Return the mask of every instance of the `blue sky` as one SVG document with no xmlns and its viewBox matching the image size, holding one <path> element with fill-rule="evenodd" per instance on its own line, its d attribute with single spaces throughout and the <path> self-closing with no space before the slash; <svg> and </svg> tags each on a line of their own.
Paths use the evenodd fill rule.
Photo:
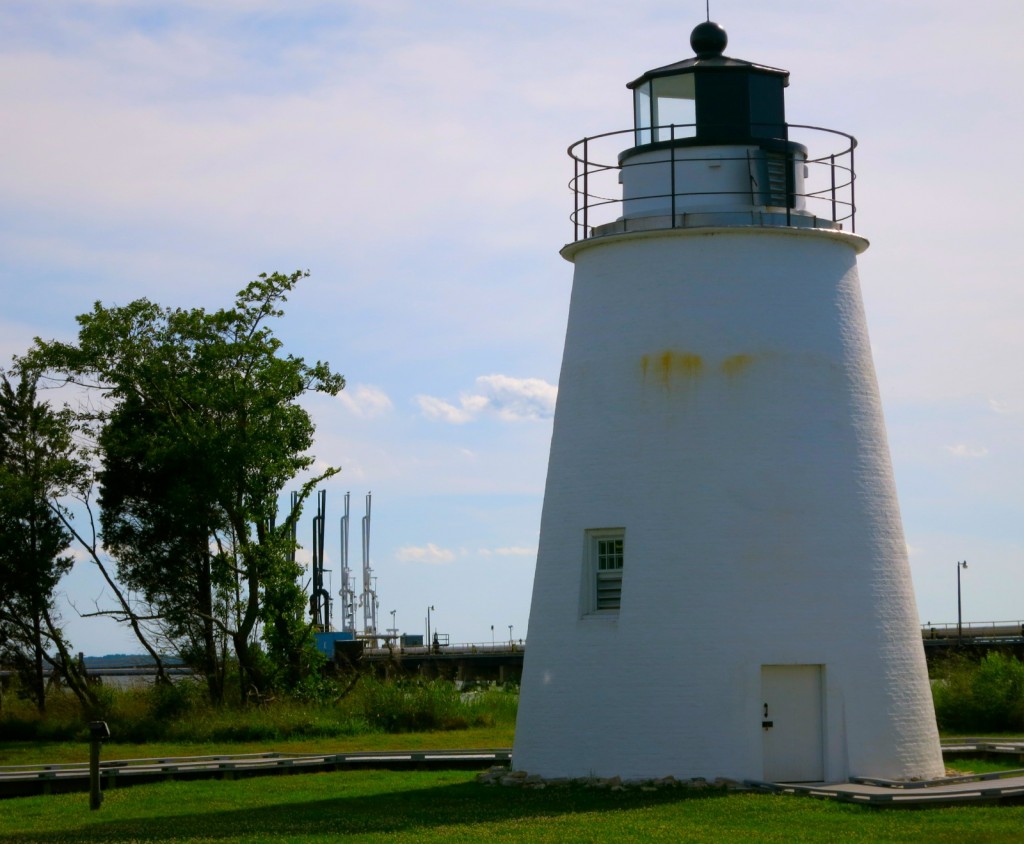
<svg viewBox="0 0 1024 844">
<path fill-rule="evenodd" d="M 166 305 L 219 307 L 258 272 L 310 269 L 278 331 L 292 353 L 328 360 L 349 379 L 341 398 L 308 401 L 318 425 L 316 456 L 344 471 L 327 485 L 329 524 L 336 525 L 346 489 L 358 523 L 366 491 L 373 491 L 372 556 L 380 599 L 380 625 L 420 632 L 428 603 L 436 606 L 436 625 L 459 642 L 525 634 L 548 446 L 572 271 L 557 251 L 571 237 L 568 144 L 584 136 L 629 127 L 632 107 L 625 85 L 645 70 L 690 56 L 689 31 L 705 14 L 700 0 L 635 0 L 631 2 L 402 0 L 176 0 L 8 0 L 0 5 L 0 95 L 4 153 L 0 176 L 0 356 L 22 352 L 35 336 L 70 339 L 78 315 L 96 300 L 119 305 L 143 295 Z M 727 54 L 791 70 L 788 120 L 839 129 L 858 136 L 858 230 L 873 242 L 859 263 L 922 621 L 956 621 L 955 561 L 967 558 L 963 610 L 968 621 L 1024 618 L 1024 298 L 1018 228 L 1024 113 L 1016 87 L 1024 76 L 1024 6 L 1017 0 L 863 0 L 857 2 L 714 0 L 711 13 L 730 33 Z M 136 649 L 130 637 L 100 620 L 80 620 L 69 606 L 64 615 L 76 646 L 90 654 Z M 68 599 L 83 613 L 105 598 L 85 563 L 62 584 Z M 338 589 L 336 530 L 328 532 L 328 560 Z M 359 565 L 357 525 L 349 552 Z"/>
</svg>

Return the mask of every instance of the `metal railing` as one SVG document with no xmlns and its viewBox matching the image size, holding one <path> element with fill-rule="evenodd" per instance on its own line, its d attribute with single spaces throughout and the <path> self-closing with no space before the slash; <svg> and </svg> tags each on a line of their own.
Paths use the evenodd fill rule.
<svg viewBox="0 0 1024 844">
<path fill-rule="evenodd" d="M 439 653 L 450 655 L 503 655 L 513 653 L 523 653 L 526 643 L 525 639 L 510 639 L 482 642 L 450 643 L 446 640 L 439 643 L 439 648 L 435 649 L 433 645 L 402 645 L 396 642 L 390 648 L 386 645 L 366 648 L 363 653 L 371 656 L 390 653 L 413 656 L 423 656 Z"/>
<path fill-rule="evenodd" d="M 938 623 L 921 624 L 922 634 L 925 639 L 942 639 L 959 638 L 982 639 L 1024 639 L 1024 621 L 1018 620 L 988 621 Z"/>
<path fill-rule="evenodd" d="M 787 138 L 751 138 L 748 142 L 697 143 L 694 124 L 653 127 L 659 141 L 630 149 L 629 153 L 664 150 L 668 157 L 653 162 L 637 155 L 619 155 L 637 136 L 637 129 L 619 130 L 581 139 L 569 146 L 567 151 L 574 163 L 574 173 L 568 185 L 574 196 L 574 208 L 570 215 L 574 228 L 574 242 L 595 236 L 595 229 L 624 218 L 626 201 L 661 200 L 667 206 L 668 228 L 692 226 L 682 206 L 691 205 L 694 198 L 722 199 L 731 197 L 751 207 L 767 207 L 763 200 L 767 187 L 750 185 L 738 190 L 688 190 L 677 176 L 677 164 L 751 162 L 750 151 L 739 157 L 722 156 L 719 152 L 703 157 L 686 154 L 686 150 L 747 147 L 770 150 L 769 156 L 784 159 L 787 175 L 796 166 L 807 167 L 801 190 L 795 190 L 793 178 L 788 178 L 782 203 L 772 203 L 785 218 L 785 225 L 792 225 L 794 215 L 816 217 L 841 230 L 847 222 L 855 233 L 855 182 L 854 151 L 858 143 L 852 135 L 831 129 L 799 124 L 786 125 Z M 663 166 L 669 164 L 668 191 L 624 198 L 618 185 L 622 183 L 623 171 L 633 167 Z M 701 220 L 720 216 L 724 225 L 734 210 L 701 210 Z M 834 147 L 823 155 L 804 156 L 794 150 L 799 147 L 811 148 Z"/>
</svg>

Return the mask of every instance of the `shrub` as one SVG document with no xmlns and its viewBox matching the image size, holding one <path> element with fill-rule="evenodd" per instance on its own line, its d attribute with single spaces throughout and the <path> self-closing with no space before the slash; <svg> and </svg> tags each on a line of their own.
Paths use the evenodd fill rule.
<svg viewBox="0 0 1024 844">
<path fill-rule="evenodd" d="M 87 718 L 81 710 L 80 702 L 69 692 L 63 689 L 51 689 L 47 696 L 47 713 L 41 716 L 30 698 L 18 694 L 16 679 L 5 692 L 4 708 L 0 715 L 0 741 L 65 741 L 77 739 L 81 734 L 87 734 Z"/>
<path fill-rule="evenodd" d="M 958 655 L 949 658 L 937 668 L 932 689 L 939 729 L 963 732 L 1007 732 L 1024 730 L 1024 663 L 1014 657 L 995 651 L 988 653 L 977 663 Z"/>
<path fill-rule="evenodd" d="M 391 733 L 400 732 L 459 729 L 468 726 L 468 720 L 457 688 L 450 681 L 440 680 L 427 681 L 400 679 L 388 681 L 366 676 L 361 682 L 358 690 L 364 714 L 369 723 L 382 731 Z"/>
</svg>

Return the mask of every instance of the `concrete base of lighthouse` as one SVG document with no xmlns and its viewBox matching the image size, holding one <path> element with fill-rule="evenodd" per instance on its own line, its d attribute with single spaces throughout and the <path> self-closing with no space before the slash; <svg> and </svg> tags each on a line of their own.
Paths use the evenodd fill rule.
<svg viewBox="0 0 1024 844">
<path fill-rule="evenodd" d="M 837 231 L 771 227 L 667 229 L 596 238 L 570 245 L 563 252 L 576 266 L 547 481 L 513 760 L 514 768 L 541 775 L 816 780 L 869 776 L 903 779 L 941 776 L 943 767 L 856 267 L 864 239 Z M 622 538 L 621 579 L 610 599 L 600 588 L 594 548 L 603 537 Z"/>
</svg>

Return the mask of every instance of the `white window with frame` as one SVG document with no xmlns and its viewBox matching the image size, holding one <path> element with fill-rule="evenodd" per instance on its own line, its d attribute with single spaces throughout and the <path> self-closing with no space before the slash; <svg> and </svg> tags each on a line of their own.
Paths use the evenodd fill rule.
<svg viewBox="0 0 1024 844">
<path fill-rule="evenodd" d="M 624 558 L 624 528 L 592 529 L 586 531 L 586 557 L 584 613 L 616 614 L 621 605 L 622 578 Z"/>
</svg>

